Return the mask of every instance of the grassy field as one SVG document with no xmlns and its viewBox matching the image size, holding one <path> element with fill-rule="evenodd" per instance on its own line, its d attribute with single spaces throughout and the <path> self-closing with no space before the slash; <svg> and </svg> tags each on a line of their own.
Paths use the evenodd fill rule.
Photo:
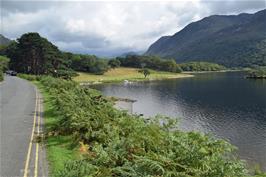
<svg viewBox="0 0 266 177">
<path fill-rule="evenodd" d="M 73 79 L 78 82 L 94 83 L 111 82 L 120 82 L 125 80 L 134 81 L 141 81 L 169 79 L 178 78 L 191 77 L 194 75 L 186 74 L 174 73 L 168 72 L 164 72 L 151 70 L 150 69 L 151 73 L 146 79 L 143 74 L 138 72 L 140 70 L 136 68 L 126 68 L 122 67 L 120 68 L 112 69 L 102 75 L 97 75 L 89 73 L 86 73 L 80 72 L 78 76 Z"/>
</svg>

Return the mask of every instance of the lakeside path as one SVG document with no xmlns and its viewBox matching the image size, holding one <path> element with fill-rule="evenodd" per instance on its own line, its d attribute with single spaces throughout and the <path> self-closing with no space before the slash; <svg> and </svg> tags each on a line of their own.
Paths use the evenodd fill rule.
<svg viewBox="0 0 266 177">
<path fill-rule="evenodd" d="M 11 177 L 21 176 L 25 177 L 32 176 L 48 176 L 47 164 L 45 160 L 45 151 L 43 145 L 37 141 L 38 138 L 41 134 L 43 126 L 42 125 L 42 97 L 34 85 L 27 81 L 16 77 L 6 76 L 4 81 L 0 83 L 0 95 L 1 103 L 0 107 L 1 139 L 0 148 L 1 152 L 0 154 L 1 162 L 0 177 Z"/>
</svg>

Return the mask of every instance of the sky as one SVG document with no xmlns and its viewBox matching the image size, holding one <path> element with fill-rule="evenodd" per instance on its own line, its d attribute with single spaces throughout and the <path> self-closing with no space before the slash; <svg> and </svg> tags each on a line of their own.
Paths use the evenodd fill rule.
<svg viewBox="0 0 266 177">
<path fill-rule="evenodd" d="M 222 15 L 245 13 L 252 13 L 266 8 L 265 0 L 225 0 L 221 1 L 215 0 L 203 1 L 205 0 L 163 1 L 124 1 L 122 0 L 114 1 L 36 1 L 10 0 L 6 1 L 1 0 L 1 34 L 11 39 L 19 38 L 23 34 L 29 32 L 37 32 L 44 37 L 56 45 L 62 50 L 76 53 L 93 54 L 104 57 L 117 56 L 129 52 L 145 52 L 151 44 L 164 35 L 172 35 L 177 32 L 190 23 L 211 15 L 217 14 Z"/>
</svg>

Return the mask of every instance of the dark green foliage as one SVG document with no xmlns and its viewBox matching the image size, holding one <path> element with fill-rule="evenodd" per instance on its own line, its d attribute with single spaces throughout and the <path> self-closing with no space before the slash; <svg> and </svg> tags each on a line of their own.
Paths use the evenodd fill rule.
<svg viewBox="0 0 266 177">
<path fill-rule="evenodd" d="M 43 74 L 53 74 L 57 70 L 64 69 L 64 70 L 68 69 L 62 54 L 57 47 L 50 42 L 46 39 L 42 37 L 37 33 L 26 33 L 20 37 L 17 41 L 10 44 L 5 50 L 6 55 L 11 58 L 10 64 L 10 68 L 18 72 L 38 75 Z"/>
<path fill-rule="evenodd" d="M 176 71 L 177 73 L 181 73 L 183 71 L 181 67 L 179 66 L 181 65 L 176 65 Z"/>
<path fill-rule="evenodd" d="M 102 74 L 106 72 L 109 69 L 107 60 L 101 59 L 97 57 L 94 55 L 88 55 L 72 54 L 71 59 L 71 67 L 73 70 L 92 73 L 98 74 Z"/>
<path fill-rule="evenodd" d="M 3 74 L 8 68 L 8 64 L 10 60 L 10 59 L 4 56 L 0 56 L 0 80 L 1 82 L 4 78 L 3 79 Z"/>
<path fill-rule="evenodd" d="M 28 33 L 21 36 L 18 40 L 11 43 L 6 47 L 0 47 L 0 54 L 4 54 L 11 58 L 10 68 L 17 71 L 17 72 L 31 74 L 39 75 L 46 74 L 64 78 L 69 79 L 76 75 L 74 70 L 78 71 L 89 72 L 98 74 L 102 74 L 109 69 L 107 62 L 107 60 L 101 59 L 93 55 L 89 55 L 73 54 L 69 52 L 62 52 L 54 45 L 46 39 L 42 37 L 37 33 Z"/>
<path fill-rule="evenodd" d="M 117 59 L 112 59 L 108 61 L 108 65 L 112 66 L 110 67 L 112 68 L 116 68 L 120 66 L 121 64 L 121 62 Z"/>
<path fill-rule="evenodd" d="M 105 73 L 109 69 L 108 64 L 106 60 L 96 60 L 95 64 L 91 67 L 90 71 L 93 73 L 101 75 Z"/>
<path fill-rule="evenodd" d="M 53 99 L 53 106 L 59 122 L 53 129 L 62 135 L 72 135 L 74 138 L 73 142 L 81 141 L 83 145 L 83 160 L 79 161 L 71 161 L 65 165 L 65 168 L 57 173 L 58 177 L 76 176 L 79 177 L 87 176 L 110 177 L 114 176 L 149 177 L 176 177 L 187 177 L 191 176 L 198 177 L 220 177 L 243 177 L 248 176 L 247 171 L 243 163 L 235 158 L 233 154 L 234 148 L 227 142 L 195 132 L 182 132 L 177 128 L 175 119 L 166 117 L 159 116 L 146 120 L 136 115 L 130 115 L 125 112 L 114 109 L 112 103 L 110 102 L 97 91 L 81 87 L 76 82 L 47 77 L 43 77 L 40 81 L 46 90 Z"/>
<path fill-rule="evenodd" d="M 148 55 L 155 55 L 167 58 L 174 58 L 178 63 L 194 61 L 203 61 L 216 63 L 224 65 L 228 67 L 249 67 L 253 65 L 265 65 L 266 61 L 265 55 L 266 25 L 266 9 L 253 14 L 225 15 L 214 15 L 189 24 L 185 28 L 171 36 L 166 36 L 162 37 L 157 41 L 151 45 L 146 53 Z"/>
<path fill-rule="evenodd" d="M 4 56 L 0 56 L 0 68 L 2 71 L 6 71 L 8 68 L 8 64 L 10 60 L 10 59 Z"/>
<path fill-rule="evenodd" d="M 179 64 L 179 65 L 183 71 L 217 71 L 223 70 L 227 69 L 223 66 L 218 64 L 206 62 L 189 62 L 187 63 L 183 63 Z"/>
<path fill-rule="evenodd" d="M 162 59 L 158 57 L 154 56 L 150 56 L 134 55 L 128 55 L 124 57 L 117 57 L 117 59 L 121 62 L 121 66 L 129 67 L 142 68 L 146 67 L 146 68 L 163 71 L 174 72 L 181 72 L 181 69 L 177 66 L 175 61 L 173 60 Z"/>
<path fill-rule="evenodd" d="M 59 77 L 67 80 L 71 80 L 72 77 L 78 76 L 78 74 L 74 71 L 69 69 L 67 70 L 62 69 L 60 70 L 55 70 L 57 71 L 53 73 L 54 78 L 55 77 Z"/>
</svg>

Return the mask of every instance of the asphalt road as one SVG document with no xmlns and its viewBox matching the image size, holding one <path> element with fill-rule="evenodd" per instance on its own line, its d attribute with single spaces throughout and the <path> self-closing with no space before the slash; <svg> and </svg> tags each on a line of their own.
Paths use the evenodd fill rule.
<svg viewBox="0 0 266 177">
<path fill-rule="evenodd" d="M 47 166 L 45 160 L 45 152 L 42 144 L 35 141 L 39 129 L 41 133 L 42 129 L 42 101 L 41 96 L 35 88 L 33 84 L 25 80 L 11 76 L 6 76 L 4 82 L 0 82 L 0 98 L 1 102 L 0 109 L 0 123 L 1 127 L 0 132 L 1 132 L 0 155 L 1 162 L 0 177 L 13 177 L 22 176 L 26 177 L 31 176 L 47 176 Z"/>
</svg>

